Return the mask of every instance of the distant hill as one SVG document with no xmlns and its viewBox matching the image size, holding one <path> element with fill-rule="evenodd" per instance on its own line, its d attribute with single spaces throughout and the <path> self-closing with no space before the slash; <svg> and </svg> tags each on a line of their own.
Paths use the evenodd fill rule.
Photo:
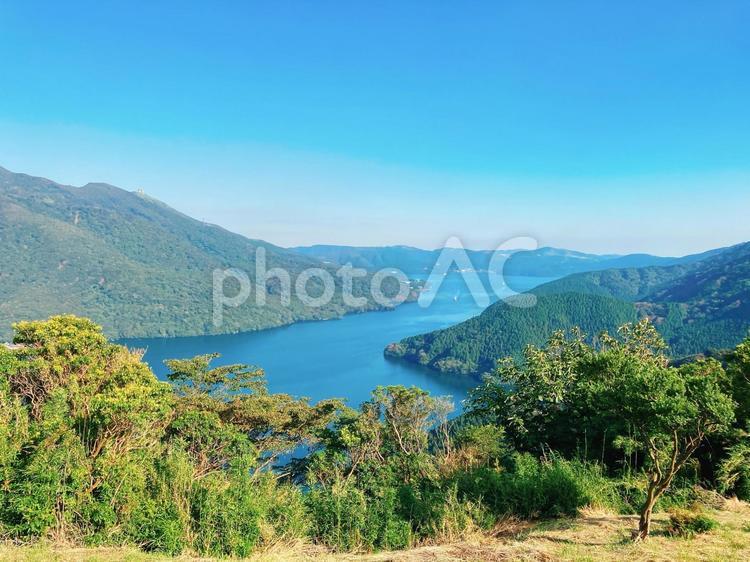
<svg viewBox="0 0 750 562">
<path fill-rule="evenodd" d="M 407 338 L 386 348 L 386 355 L 426 365 L 441 371 L 459 373 L 480 373 L 490 369 L 497 359 L 509 355 L 518 355 L 527 343 L 542 343 L 554 330 L 579 326 L 591 336 L 603 330 L 612 330 L 625 321 L 649 316 L 670 345 L 673 355 L 678 357 L 736 345 L 750 331 L 750 242 L 710 253 L 700 261 L 688 260 L 677 265 L 605 270 L 572 275 L 539 286 L 530 292 L 538 298 L 537 306 L 520 309 L 501 301 L 489 307 L 479 316 L 447 329 Z"/>
<path fill-rule="evenodd" d="M 329 263 L 343 265 L 350 263 L 353 267 L 371 270 L 378 270 L 384 268 L 397 268 L 408 274 L 415 274 L 429 271 L 435 262 L 438 251 L 428 250 L 405 246 L 369 247 L 339 246 L 335 245 L 314 245 L 310 246 L 289 248 L 291 251 Z"/>
<path fill-rule="evenodd" d="M 103 325 L 107 334 L 114 337 L 191 335 L 252 330 L 282 325 L 301 320 L 334 318 L 353 310 L 341 303 L 340 291 L 328 307 L 310 309 L 294 298 L 290 307 L 283 306 L 273 281 L 267 285 L 267 305 L 261 308 L 250 303 L 225 311 L 225 322 L 219 330 L 212 323 L 212 271 L 216 268 L 236 267 L 246 272 L 254 283 L 256 247 L 266 248 L 268 267 L 285 267 L 293 276 L 307 267 L 327 267 L 320 261 L 195 220 L 142 193 L 129 192 L 107 184 L 91 183 L 79 188 L 61 185 L 47 179 L 0 170 L 0 339 L 10 337 L 10 323 L 23 319 L 37 319 L 60 313 L 84 315 Z M 358 280 L 354 291 L 362 291 L 364 280 Z M 370 302 L 363 309 L 378 308 Z"/>
<path fill-rule="evenodd" d="M 664 266 L 692 263 L 718 253 L 720 249 L 700 254 L 681 257 L 663 257 L 646 254 L 614 255 L 599 255 L 547 247 L 534 250 L 508 251 L 504 252 L 507 257 L 503 266 L 505 274 L 515 276 L 556 277 L 582 272 L 628 267 Z M 360 247 L 329 245 L 310 246 L 290 248 L 290 250 L 331 263 L 343 265 L 349 263 L 356 267 L 374 270 L 385 268 L 398 268 L 408 274 L 426 274 L 432 269 L 443 249 L 427 250 L 406 246 Z M 484 271 L 490 269 L 490 261 L 494 252 L 490 250 L 466 250 L 475 270 Z M 447 248 L 447 258 L 450 259 L 453 250 Z"/>
</svg>

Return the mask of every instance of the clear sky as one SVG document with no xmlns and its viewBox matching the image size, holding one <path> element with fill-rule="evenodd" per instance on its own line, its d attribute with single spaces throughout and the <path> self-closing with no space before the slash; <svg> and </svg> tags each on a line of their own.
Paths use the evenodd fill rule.
<svg viewBox="0 0 750 562">
<path fill-rule="evenodd" d="M 648 251 L 663 254 L 681 254 L 750 239 L 750 1 L 581 2 L 408 2 L 283 2 L 40 2 L 3 0 L 0 4 L 0 166 L 76 185 L 98 180 L 148 193 L 185 212 L 249 236 L 284 245 L 331 243 L 366 245 L 399 244 L 434 247 L 456 234 L 470 247 L 491 247 L 512 236 L 530 235 L 545 245 L 604 252 Z"/>
</svg>

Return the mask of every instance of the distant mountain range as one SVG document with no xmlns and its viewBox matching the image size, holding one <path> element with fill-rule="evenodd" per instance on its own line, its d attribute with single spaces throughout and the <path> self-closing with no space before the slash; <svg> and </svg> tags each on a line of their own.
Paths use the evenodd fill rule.
<svg viewBox="0 0 750 562">
<path fill-rule="evenodd" d="M 294 276 L 308 267 L 332 268 L 315 259 L 195 220 L 140 192 L 130 192 L 103 183 L 91 183 L 79 188 L 64 185 L 42 178 L 0 170 L 0 341 L 9 337 L 11 321 L 43 318 L 53 314 L 70 313 L 86 316 L 103 325 L 108 335 L 116 337 L 192 335 L 253 330 L 289 324 L 296 321 L 335 318 L 349 312 L 380 308 L 372 302 L 357 310 L 343 304 L 339 290 L 330 305 L 310 309 L 294 297 L 290 307 L 283 306 L 271 280 L 267 287 L 267 306 L 259 307 L 249 301 L 239 308 L 226 308 L 222 327 L 216 329 L 212 320 L 212 271 L 216 268 L 239 268 L 255 281 L 255 248 L 266 248 L 268 268 L 282 267 Z M 366 279 L 355 280 L 355 293 L 364 293 Z"/>
<path fill-rule="evenodd" d="M 257 330 L 303 321 L 335 318 L 347 313 L 383 309 L 369 298 L 362 307 L 349 307 L 343 302 L 339 277 L 333 301 L 320 308 L 310 308 L 293 296 L 291 306 L 283 305 L 277 280 L 265 283 L 266 306 L 257 306 L 252 298 L 237 308 L 225 308 L 223 325 L 215 327 L 212 320 L 213 269 L 237 268 L 245 272 L 255 287 L 255 250 L 262 247 L 267 252 L 267 268 L 284 268 L 294 278 L 306 268 L 323 268 L 332 273 L 345 263 L 368 269 L 399 268 L 411 276 L 429 272 L 441 252 L 400 246 L 377 248 L 322 246 L 286 249 L 190 218 L 141 192 L 130 192 L 101 182 L 74 187 L 0 168 L 0 340 L 9 338 L 12 321 L 43 318 L 53 314 L 71 313 L 92 318 L 112 337 L 184 336 Z M 505 268 L 506 274 L 551 277 L 579 273 L 536 289 L 540 299 L 557 299 L 545 304 L 549 318 L 544 327 L 530 333 L 525 327 L 536 325 L 527 310 L 525 321 L 516 310 L 501 313 L 501 325 L 517 329 L 516 339 L 540 337 L 550 327 L 560 324 L 560 311 L 569 306 L 567 319 L 595 328 L 601 323 L 645 313 L 664 320 L 665 332 L 684 350 L 717 340 L 702 328 L 712 321 L 725 322 L 718 333 L 734 335 L 744 328 L 747 300 L 738 276 L 746 274 L 740 264 L 725 262 L 738 248 L 679 258 L 666 258 L 647 255 L 604 256 L 547 248 L 531 251 L 509 252 Z M 413 355 L 418 347 L 428 355 L 426 363 L 434 366 L 439 358 L 462 361 L 461 371 L 481 369 L 497 351 L 518 349 L 517 340 L 485 345 L 473 356 L 431 346 L 434 336 L 421 336 L 407 345 L 404 357 Z M 475 269 L 484 271 L 490 264 L 491 251 L 468 251 Z M 562 291 L 588 295 L 590 305 L 565 304 L 556 296 Z M 354 278 L 354 294 L 368 296 L 369 278 Z M 507 307 L 502 304 L 489 308 L 483 322 Z M 692 332 L 681 328 L 675 317 L 694 327 Z M 320 289 L 312 279 L 310 293 Z M 582 322 L 588 310 L 590 323 Z M 610 270 L 614 266 L 632 269 Z"/>
<path fill-rule="evenodd" d="M 651 318 L 670 346 L 674 356 L 683 356 L 737 345 L 750 331 L 750 242 L 706 253 L 701 260 L 691 256 L 674 265 L 612 269 L 575 274 L 542 285 L 529 292 L 537 297 L 536 307 L 520 308 L 503 301 L 495 303 L 478 316 L 450 328 L 408 338 L 388 346 L 387 355 L 428 366 L 444 372 L 478 374 L 492 369 L 497 359 L 509 355 L 518 355 L 526 344 L 542 344 L 554 330 L 579 326 L 591 336 L 605 330 L 612 331 L 625 322 L 647 316 Z"/>
<path fill-rule="evenodd" d="M 646 254 L 614 255 L 600 255 L 547 247 L 534 250 L 503 251 L 507 257 L 503 265 L 503 273 L 513 276 L 556 277 L 583 272 L 629 267 L 664 266 L 692 263 L 718 253 L 722 249 L 681 257 L 663 257 Z M 460 250 L 444 249 L 427 250 L 406 246 L 360 247 L 329 245 L 315 245 L 289 248 L 294 251 L 329 263 L 343 265 L 349 263 L 356 267 L 373 270 L 384 268 L 397 268 L 410 275 L 428 274 L 444 251 L 444 259 L 450 260 Z M 493 250 L 465 250 L 476 271 L 489 271 Z"/>
</svg>

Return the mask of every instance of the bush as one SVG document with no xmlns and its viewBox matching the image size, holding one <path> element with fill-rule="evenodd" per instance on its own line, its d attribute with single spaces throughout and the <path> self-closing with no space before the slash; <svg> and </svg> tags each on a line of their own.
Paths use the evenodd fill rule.
<svg viewBox="0 0 750 562">
<path fill-rule="evenodd" d="M 159 502 L 147 497 L 143 504 L 133 515 L 128 523 L 127 533 L 134 542 L 141 548 L 147 551 L 157 551 L 172 555 L 179 555 L 187 545 L 184 539 L 185 530 L 175 504 L 170 502 Z"/>
<path fill-rule="evenodd" d="M 232 555 L 242 557 L 249 556 L 260 539 L 260 515 L 255 496 L 255 490 L 243 480 L 227 479 L 221 473 L 205 479 L 198 488 L 192 507 L 195 526 L 195 548 L 201 554 L 220 557 Z"/>
<path fill-rule="evenodd" d="M 724 493 L 732 493 L 736 495 L 739 500 L 750 501 L 750 442 L 745 438 L 728 449 L 726 458 L 720 463 L 717 477 L 720 491 Z"/>
<path fill-rule="evenodd" d="M 674 509 L 670 511 L 670 517 L 667 531 L 670 535 L 675 536 L 690 538 L 696 535 L 709 532 L 718 526 L 717 521 L 707 515 L 701 509 Z"/>
<path fill-rule="evenodd" d="M 468 425 L 460 427 L 455 431 L 456 455 L 461 465 L 467 467 L 483 465 L 493 465 L 498 463 L 509 456 L 511 449 L 507 442 L 504 429 L 499 426 L 488 424 L 482 425 Z"/>
<path fill-rule="evenodd" d="M 190 520 L 189 506 L 192 487 L 192 467 L 185 452 L 179 449 L 174 449 L 167 452 L 164 458 L 156 459 L 151 465 L 147 474 L 128 475 L 123 481 L 129 483 L 132 489 L 127 505 L 121 507 L 125 523 L 122 537 L 124 541 L 134 543 L 145 550 L 162 552 L 172 555 L 180 554 L 189 544 L 188 540 Z"/>
<path fill-rule="evenodd" d="M 611 481 L 618 500 L 610 506 L 617 511 L 624 514 L 631 514 L 638 513 L 646 500 L 648 483 L 646 475 L 642 473 L 624 475 Z M 671 486 L 659 499 L 655 507 L 655 511 L 667 511 L 671 509 L 687 507 L 698 499 L 694 478 L 687 476 L 682 476 L 675 479 Z"/>
<path fill-rule="evenodd" d="M 571 516 L 581 507 L 592 504 L 608 506 L 618 503 L 613 484 L 602 476 L 600 470 L 592 465 L 558 458 L 548 461 L 541 461 L 528 454 L 516 454 L 506 469 L 481 468 L 459 473 L 456 477 L 457 488 L 462 499 L 480 502 L 496 516 L 513 515 L 523 518 Z"/>
<path fill-rule="evenodd" d="M 384 488 L 378 496 L 366 495 L 363 491 L 350 485 L 339 483 L 329 488 L 314 488 L 306 497 L 312 520 L 312 536 L 315 540 L 332 548 L 343 551 L 359 550 L 400 549 L 408 547 L 411 543 L 411 525 L 399 515 L 398 491 L 394 488 Z"/>
<path fill-rule="evenodd" d="M 261 525 L 261 540 L 263 545 L 270 545 L 280 541 L 299 539 L 309 536 L 311 523 L 304 495 L 298 486 L 290 484 L 278 484 L 275 475 L 265 473 L 264 478 L 257 479 L 256 485 L 256 493 L 266 498 Z"/>
</svg>

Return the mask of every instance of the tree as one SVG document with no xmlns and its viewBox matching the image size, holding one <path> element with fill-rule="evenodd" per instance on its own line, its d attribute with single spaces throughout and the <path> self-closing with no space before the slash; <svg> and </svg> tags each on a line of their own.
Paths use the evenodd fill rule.
<svg viewBox="0 0 750 562">
<path fill-rule="evenodd" d="M 619 329 L 617 337 L 602 333 L 595 347 L 587 345 L 581 332 L 575 329 L 570 337 L 561 332 L 555 333 L 545 348 L 528 347 L 520 365 L 510 358 L 501 361 L 496 371 L 472 396 L 469 409 L 470 415 L 504 424 L 512 433 L 520 446 L 530 449 L 552 443 L 558 446 L 565 444 L 565 438 L 583 429 L 602 438 L 601 457 L 605 458 L 606 437 L 609 432 L 610 440 L 644 452 L 649 462 L 645 466 L 648 478 L 647 498 L 643 505 L 636 538 L 643 539 L 649 535 L 652 512 L 656 503 L 707 436 L 727 430 L 734 419 L 734 404 L 728 392 L 728 378 L 720 363 L 714 360 L 701 360 L 671 368 L 665 352 L 666 346 L 650 322 L 645 319 L 636 324 L 626 324 Z"/>
<path fill-rule="evenodd" d="M 94 527 L 114 518 L 124 503 L 127 485 L 118 476 L 125 472 L 135 479 L 134 473 L 141 471 L 142 459 L 158 446 L 170 418 L 173 405 L 171 386 L 157 380 L 141 359 L 141 355 L 107 341 L 100 328 L 88 320 L 71 316 L 57 316 L 41 322 L 22 322 L 15 325 L 17 349 L 0 353 L 0 418 L 14 424 L 13 431 L 0 431 L 0 446 L 4 468 L 5 509 L 12 517 L 15 532 L 39 535 L 51 530 L 58 538 L 68 537 L 70 527 L 93 513 Z"/>
<path fill-rule="evenodd" d="M 731 382 L 733 399 L 737 402 L 737 408 L 736 421 L 738 427 L 745 429 L 750 421 L 750 336 L 739 345 L 729 354 L 727 371 Z"/>
<path fill-rule="evenodd" d="M 283 394 L 270 394 L 267 389 L 264 370 L 241 364 L 224 365 L 212 368 L 211 364 L 220 354 L 206 354 L 187 359 L 175 359 L 164 361 L 171 371 L 166 377 L 175 385 L 175 391 L 179 399 L 177 407 L 178 415 L 169 430 L 184 440 L 197 468 L 196 478 L 224 468 L 230 458 L 249 453 L 247 446 L 252 446 L 255 456 L 255 470 L 259 471 L 272 464 L 283 454 L 291 452 L 303 445 L 313 445 L 322 430 L 336 418 L 343 405 L 339 399 L 324 400 L 315 405 L 310 405 L 308 400 Z"/>
<path fill-rule="evenodd" d="M 267 391 L 264 370 L 241 364 L 232 364 L 211 368 L 211 362 L 221 356 L 217 353 L 194 356 L 188 359 L 171 359 L 164 362 L 171 372 L 167 376 L 168 380 L 173 383 L 177 395 L 185 398 L 189 401 L 202 400 L 208 398 L 220 402 L 227 401 L 237 394 L 244 392 L 257 392 L 261 393 Z"/>
<path fill-rule="evenodd" d="M 572 329 L 569 334 L 561 330 L 553 333 L 544 347 L 529 345 L 525 348 L 522 362 L 517 362 L 512 356 L 499 360 L 494 373 L 486 377 L 483 384 L 471 392 L 469 403 L 469 412 L 472 417 L 501 424 L 507 428 L 517 445 L 531 449 L 549 443 L 552 439 L 551 431 L 565 424 L 559 418 L 570 420 L 571 395 L 578 383 L 581 362 L 593 352 L 585 343 L 585 334 L 578 329 Z M 555 438 L 555 443 L 560 446 L 560 438 Z"/>
<path fill-rule="evenodd" d="M 605 339 L 603 350 L 596 354 L 584 367 L 585 374 L 582 379 L 588 387 L 589 395 L 604 415 L 624 423 L 630 430 L 629 441 L 647 452 L 650 463 L 647 467 L 648 482 L 647 497 L 641 510 L 638 530 L 634 534 L 635 540 L 644 540 L 650 533 L 651 517 L 655 504 L 707 436 L 727 430 L 734 419 L 734 403 L 724 389 L 726 385 L 726 375 L 720 363 L 714 360 L 701 360 L 686 364 L 678 368 L 667 366 L 660 353 L 652 351 L 659 348 L 658 336 L 651 325 L 643 323 L 630 340 Z"/>
</svg>

